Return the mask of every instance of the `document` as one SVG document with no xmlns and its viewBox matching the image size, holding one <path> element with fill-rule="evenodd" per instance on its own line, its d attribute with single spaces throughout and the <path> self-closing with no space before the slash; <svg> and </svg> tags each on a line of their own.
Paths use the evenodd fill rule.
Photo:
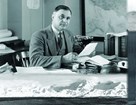
<svg viewBox="0 0 136 105">
<path fill-rule="evenodd" d="M 109 64 L 111 62 L 109 60 L 105 58 L 100 55 L 96 55 L 92 57 L 84 56 L 78 57 L 76 61 L 82 63 L 88 62 L 96 65 L 102 66 L 106 64 Z"/>
<path fill-rule="evenodd" d="M 0 56 L 3 55 L 11 53 L 12 53 L 16 52 L 12 49 L 3 44 L 0 44 Z"/>
<path fill-rule="evenodd" d="M 127 36 L 128 35 L 127 32 L 123 32 L 119 33 L 107 33 L 107 35 L 110 34 L 117 37 Z"/>
<path fill-rule="evenodd" d="M 98 43 L 94 42 L 95 43 L 90 43 L 86 45 L 86 46 L 83 50 L 78 56 L 75 62 L 82 63 L 88 62 L 94 64 L 101 66 L 106 65 L 104 64 L 108 64 L 111 62 L 109 60 L 105 58 L 100 55 L 96 55 L 92 57 L 90 56 L 95 50 Z"/>
<path fill-rule="evenodd" d="M 92 60 L 94 64 L 102 66 L 106 64 L 109 64 L 110 62 L 110 61 L 99 55 L 97 55 L 95 56 L 90 58 L 91 62 Z"/>
<path fill-rule="evenodd" d="M 16 66 L 17 70 L 16 74 L 75 74 L 77 73 L 73 72 L 69 69 L 62 69 L 64 68 L 58 69 L 46 69 L 40 66 L 38 67 L 17 67 Z"/>
<path fill-rule="evenodd" d="M 7 29 L 2 29 L 4 30 L 0 30 L 0 39 L 8 37 L 11 37 L 12 36 L 12 32 L 11 31 Z"/>
<path fill-rule="evenodd" d="M 6 45 L 4 44 L 0 44 L 0 49 L 6 49 Z"/>
<path fill-rule="evenodd" d="M 10 37 L 0 38 L 0 42 L 3 42 L 16 40 L 19 38 L 16 36 L 12 36 Z"/>
<path fill-rule="evenodd" d="M 95 50 L 96 47 L 98 43 L 94 42 L 96 43 L 91 43 L 87 44 L 83 50 L 84 51 L 80 51 L 82 52 L 77 56 L 79 57 L 84 56 L 88 56 L 92 54 Z"/>
</svg>

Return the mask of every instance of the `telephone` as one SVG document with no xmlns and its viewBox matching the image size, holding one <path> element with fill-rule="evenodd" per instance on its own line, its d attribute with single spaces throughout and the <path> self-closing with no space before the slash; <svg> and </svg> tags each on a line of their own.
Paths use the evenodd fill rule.
<svg viewBox="0 0 136 105">
<path fill-rule="evenodd" d="M 118 67 L 126 69 L 128 68 L 128 62 L 126 61 L 121 61 L 119 62 L 118 63 Z"/>
</svg>

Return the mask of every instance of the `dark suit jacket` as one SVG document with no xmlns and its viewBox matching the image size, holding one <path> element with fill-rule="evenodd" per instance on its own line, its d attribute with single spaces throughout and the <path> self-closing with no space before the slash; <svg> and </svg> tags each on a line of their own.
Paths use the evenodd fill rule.
<svg viewBox="0 0 136 105">
<path fill-rule="evenodd" d="M 45 68 L 60 68 L 61 66 L 61 57 L 62 57 L 61 55 L 57 55 L 57 50 L 56 46 L 55 35 L 51 27 L 52 26 L 48 26 L 48 27 L 42 30 L 36 32 L 32 35 L 30 43 L 29 55 L 30 59 L 30 65 L 33 66 L 41 66 Z M 70 31 L 66 30 L 64 32 L 64 36 L 66 40 L 66 43 L 67 53 L 73 51 L 73 46 L 74 42 L 73 37 Z"/>
</svg>

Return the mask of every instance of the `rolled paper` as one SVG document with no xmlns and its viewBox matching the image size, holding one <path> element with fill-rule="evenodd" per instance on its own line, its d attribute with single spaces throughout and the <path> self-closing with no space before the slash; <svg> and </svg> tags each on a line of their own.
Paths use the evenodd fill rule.
<svg viewBox="0 0 136 105">
<path fill-rule="evenodd" d="M 7 29 L 2 29 L 4 30 L 0 30 L 0 38 L 3 38 L 12 36 L 12 32 L 11 31 Z"/>
<path fill-rule="evenodd" d="M 0 49 L 6 49 L 6 45 L 2 44 L 0 44 Z"/>
</svg>

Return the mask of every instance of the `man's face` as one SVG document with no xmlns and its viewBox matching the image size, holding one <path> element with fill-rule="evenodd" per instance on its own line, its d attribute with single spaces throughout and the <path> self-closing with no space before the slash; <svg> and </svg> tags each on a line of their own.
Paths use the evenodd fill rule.
<svg viewBox="0 0 136 105">
<path fill-rule="evenodd" d="M 71 12 L 70 11 L 61 9 L 61 10 L 58 11 L 53 13 L 52 16 L 52 23 L 54 27 L 55 28 L 59 31 L 61 31 L 67 28 L 67 27 L 70 22 L 71 16 Z"/>
</svg>

